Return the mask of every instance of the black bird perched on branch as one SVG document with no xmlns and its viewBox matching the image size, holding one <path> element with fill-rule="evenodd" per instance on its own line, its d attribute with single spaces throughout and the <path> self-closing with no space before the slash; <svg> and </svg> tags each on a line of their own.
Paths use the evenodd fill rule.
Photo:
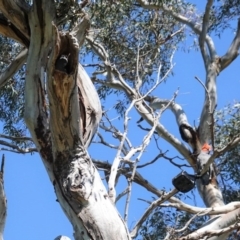
<svg viewBox="0 0 240 240">
<path fill-rule="evenodd" d="M 64 72 L 68 72 L 67 71 L 66 67 L 68 63 L 68 59 L 69 55 L 61 55 L 56 61 L 55 68 L 56 70 Z"/>
</svg>

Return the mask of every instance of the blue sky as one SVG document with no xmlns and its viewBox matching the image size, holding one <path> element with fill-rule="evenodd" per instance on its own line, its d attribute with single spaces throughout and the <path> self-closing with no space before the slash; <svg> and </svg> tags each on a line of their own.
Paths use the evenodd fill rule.
<svg viewBox="0 0 240 240">
<path fill-rule="evenodd" d="M 38 154 L 28 155 L 13 154 L 9 152 L 5 152 L 6 159 L 5 168 L 5 189 L 8 201 L 8 214 L 4 235 L 5 240 L 16 240 L 20 239 L 27 240 L 53 239 L 60 234 L 68 236 L 72 239 L 72 228 L 56 200 L 53 187 L 50 182 L 46 173 L 44 167 Z M 204 88 L 194 79 L 195 75 L 205 82 L 205 72 L 200 52 L 192 51 L 190 53 L 179 51 L 174 55 L 174 76 L 169 78 L 166 83 L 162 83 L 154 93 L 154 95 L 164 98 L 171 98 L 178 87 L 181 87 L 176 102 L 184 107 L 190 123 L 198 122 L 204 98 Z M 218 110 L 226 105 L 235 101 L 239 101 L 240 78 L 239 71 L 240 61 L 238 57 L 227 69 L 222 72 L 218 78 Z M 155 164 L 140 171 L 146 179 L 155 184 L 160 189 L 164 187 L 168 190 L 172 188 L 171 179 L 181 171 L 169 163 L 165 160 L 161 159 Z M 132 227 L 142 214 L 147 207 L 146 203 L 137 200 L 138 197 L 150 200 L 152 195 L 134 184 L 130 207 L 129 226 Z M 129 138 L 136 147 L 140 142 L 145 133 L 136 127 L 136 122 L 139 118 L 133 109 L 130 114 L 131 117 L 129 131 Z M 112 150 L 109 150 L 101 145 L 92 144 L 89 151 L 92 157 L 105 160 L 112 161 L 116 152 Z M 234 37 L 234 33 L 230 30 L 223 35 L 220 39 L 214 38 L 218 54 L 221 56 L 226 50 Z M 178 128 L 175 122 L 175 118 L 170 111 L 166 111 L 161 118 L 161 123 L 172 133 L 179 137 Z M 158 152 L 154 144 L 147 148 L 141 161 L 143 163 L 148 161 L 155 157 Z M 168 156 L 173 157 L 178 153 L 162 140 L 159 140 L 159 146 L 164 151 L 169 150 Z M 117 205 L 120 213 L 123 213 L 125 201 L 124 197 Z M 125 179 L 121 179 L 118 189 L 119 194 L 126 186 Z M 122 120 L 115 120 L 116 125 L 121 129 L 123 125 Z M 195 191 L 198 206 L 203 206 L 202 202 Z M 114 96 L 106 104 L 110 105 L 113 102 Z M 191 42 L 189 39 L 186 43 L 186 47 L 190 46 Z M 116 113 L 112 112 L 110 116 L 117 117 Z M 106 138 L 113 142 L 112 138 L 107 136 Z M 201 6 L 200 10 L 203 10 L 203 6 Z M 147 123 L 142 124 L 147 127 Z"/>
</svg>

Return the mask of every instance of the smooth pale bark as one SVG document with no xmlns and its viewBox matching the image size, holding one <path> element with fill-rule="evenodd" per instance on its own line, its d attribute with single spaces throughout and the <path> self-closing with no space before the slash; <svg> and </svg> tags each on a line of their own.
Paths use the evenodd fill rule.
<svg viewBox="0 0 240 240">
<path fill-rule="evenodd" d="M 90 79 L 82 67 L 78 63 L 79 46 L 78 41 L 72 33 L 61 34 L 52 23 L 54 14 L 53 2 L 45 1 L 38 1 L 33 3 L 33 10 L 29 15 L 31 34 L 29 52 L 27 64 L 27 75 L 25 93 L 25 116 L 26 122 L 43 160 L 50 178 L 54 186 L 58 200 L 74 228 L 74 232 L 75 239 L 116 239 L 116 238 L 125 240 L 130 238 L 127 228 L 114 206 L 109 199 L 105 188 L 102 182 L 98 172 L 87 153 L 86 148 L 90 143 L 97 129 L 101 116 L 101 108 L 98 96 L 92 84 Z M 66 71 L 60 71 L 55 68 L 55 62 L 63 55 L 69 56 Z M 44 92 L 46 80 L 47 97 Z M 43 25 L 41 21 L 42 17 L 47 24 Z M 48 11 L 42 11 L 42 9 L 48 9 Z M 47 74 L 43 74 L 45 68 Z"/>
<path fill-rule="evenodd" d="M 53 24 L 55 15 L 53 1 L 35 1 L 31 11 L 24 1 L 0 0 L 0 9 L 4 16 L 0 15 L 0 31 L 3 35 L 18 41 L 29 48 L 25 94 L 25 119 L 38 150 L 54 187 L 59 201 L 65 213 L 73 225 L 76 239 L 115 239 L 117 235 L 119 239 L 130 239 L 126 226 L 109 200 L 107 194 L 96 169 L 86 151 L 97 128 L 101 117 L 101 108 L 97 94 L 89 78 L 83 68 L 78 63 L 78 50 L 81 46 L 85 37 L 85 31 L 90 27 L 86 18 L 81 25 L 78 25 L 71 34 L 61 34 Z M 218 58 L 211 38 L 207 35 L 208 15 L 212 1 L 208 1 L 206 8 L 206 15 L 203 20 L 202 29 L 200 25 L 179 14 L 174 12 L 165 5 L 152 4 L 148 1 L 138 1 L 142 6 L 151 9 L 161 9 L 179 21 L 190 27 L 199 37 L 201 51 L 207 71 L 206 84 L 206 94 L 199 128 L 200 142 L 204 143 L 211 139 L 209 132 L 209 124 L 211 124 L 211 115 L 215 107 L 217 99 L 216 90 L 216 78 L 220 71 L 226 67 L 237 57 L 240 40 L 239 23 L 237 33 L 227 53 L 222 58 Z M 96 51 L 100 44 L 95 42 L 91 46 L 104 62 L 109 76 L 117 76 L 119 80 L 113 79 L 105 84 L 125 91 L 129 99 L 142 97 L 129 86 L 120 75 L 107 61 L 107 53 Z M 221 192 L 215 179 L 207 187 L 199 184 L 199 192 L 207 206 L 219 206 L 223 204 Z M 195 169 L 195 161 L 184 144 L 171 134 L 159 123 L 156 128 L 157 133 L 175 147 L 189 162 Z M 138 112 L 149 124 L 153 125 L 153 118 L 150 110 L 143 101 L 138 101 L 135 105 Z M 179 105 L 172 103 L 171 108 L 176 117 L 178 125 L 188 124 L 186 116 Z M 67 68 L 62 71 L 55 69 L 55 64 L 62 55 L 68 56 Z M 217 229 L 231 223 L 229 215 L 221 224 L 210 224 L 209 228 Z M 208 49 L 209 55 L 207 57 L 206 45 Z M 233 212 L 233 216 L 239 213 Z M 222 239 L 226 235 L 220 235 Z"/>
<path fill-rule="evenodd" d="M 222 206 L 224 205 L 223 198 L 221 191 L 218 186 L 218 184 L 216 180 L 216 177 L 213 177 L 208 185 L 202 185 L 201 180 L 197 180 L 197 185 L 199 192 L 199 193 L 203 200 L 207 208 L 208 207 L 215 207 Z M 152 102 L 150 104 L 151 107 L 155 109 L 160 109 L 168 104 L 173 113 L 175 115 L 178 126 L 180 127 L 183 125 L 189 126 L 189 130 L 191 128 L 190 124 L 188 122 L 187 117 L 184 111 L 181 106 L 173 102 L 173 103 L 169 104 L 171 102 L 170 101 L 157 98 L 154 98 Z M 193 152 L 200 151 L 201 147 L 201 144 L 197 138 L 197 132 L 194 133 L 195 130 L 192 127 L 192 130 L 190 131 L 185 130 L 185 134 L 189 139 L 188 143 L 189 143 L 193 150 Z M 215 102 L 216 93 L 216 89 L 215 85 L 210 82 L 208 87 L 211 89 L 213 88 L 212 93 L 212 101 Z M 207 133 L 209 137 L 209 129 L 210 125 L 206 126 L 204 121 L 203 125 L 204 125 L 203 131 Z M 209 111 L 204 112 L 204 116 L 205 118 L 209 118 Z M 209 107 L 208 102 L 209 104 L 208 96 L 207 94 L 206 99 L 207 97 L 206 102 L 207 107 Z M 193 169 L 197 172 L 196 164 L 193 164 Z M 216 75 L 212 74 L 210 75 L 213 77 Z M 195 156 L 193 154 L 193 157 L 195 162 Z M 206 128 L 208 129 L 205 131 L 205 127 Z M 195 136 L 195 140 L 193 140 L 194 138 Z"/>
<path fill-rule="evenodd" d="M 207 143 L 212 141 L 212 137 L 211 133 L 214 126 L 213 119 L 213 114 L 216 107 L 217 101 L 217 87 L 216 83 L 219 72 L 220 64 L 219 66 L 218 61 L 219 59 L 216 59 L 216 60 L 208 65 L 206 71 L 207 71 L 206 76 L 206 83 L 205 98 L 199 124 L 199 137 L 201 144 Z"/>
</svg>

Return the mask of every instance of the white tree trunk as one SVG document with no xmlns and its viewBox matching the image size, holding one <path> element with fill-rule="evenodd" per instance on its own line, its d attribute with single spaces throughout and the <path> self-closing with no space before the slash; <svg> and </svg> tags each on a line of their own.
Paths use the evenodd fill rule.
<svg viewBox="0 0 240 240">
<path fill-rule="evenodd" d="M 127 228 L 121 217 L 110 200 L 98 172 L 88 154 L 86 148 L 90 143 L 97 129 L 101 116 L 101 108 L 98 96 L 88 76 L 82 67 L 78 64 L 79 42 L 72 34 L 60 34 L 57 29 L 52 23 L 54 14 L 53 7 L 53 1 L 43 1 L 34 1 L 33 9 L 29 15 L 29 22 L 31 31 L 29 53 L 27 63 L 27 74 L 25 92 L 25 120 L 45 165 L 47 171 L 55 189 L 57 197 L 65 213 L 73 225 L 75 239 L 113 239 L 125 240 L 130 238 Z M 62 55 L 70 56 L 65 67 L 61 69 L 54 69 L 57 63 Z M 84 34 L 87 24 L 81 30 Z M 45 95 L 45 81 L 47 89 L 47 95 Z M 42 11 L 42 9 L 48 9 L 48 11 Z M 41 24 L 43 20 L 46 24 Z"/>
</svg>

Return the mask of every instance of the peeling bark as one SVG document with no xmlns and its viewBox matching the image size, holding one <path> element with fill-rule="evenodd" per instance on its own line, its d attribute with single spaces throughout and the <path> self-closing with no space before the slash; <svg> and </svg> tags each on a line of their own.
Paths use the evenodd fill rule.
<svg viewBox="0 0 240 240">
<path fill-rule="evenodd" d="M 1 26 L 4 26 L 3 30 L 7 28 L 12 30 L 12 36 L 15 35 L 14 40 L 15 38 L 18 42 L 21 38 L 21 42 L 23 42 L 26 46 L 28 45 L 29 33 L 28 17 L 28 13 L 30 9 L 30 6 L 24 1 L 16 0 L 18 1 L 10 0 L 0 0 L 0 8 L 2 13 L 9 22 L 7 24 L 2 21 L 5 18 L 1 18 Z M 6 25 L 10 25 L 11 26 L 6 26 Z M 7 34 L 7 31 L 4 32 Z"/>
<path fill-rule="evenodd" d="M 99 99 L 93 84 L 81 65 L 78 64 L 79 44 L 83 43 L 81 32 L 67 33 L 60 33 L 53 23 L 55 14 L 54 15 L 53 1 L 34 1 L 33 8 L 29 15 L 31 34 L 29 53 L 27 64 L 27 74 L 25 91 L 25 119 L 34 141 L 40 153 L 47 171 L 55 189 L 58 200 L 73 226 L 75 239 L 115 239 L 115 235 L 120 239 L 130 239 L 127 228 L 114 206 L 109 199 L 106 190 L 96 169 L 86 150 L 90 143 L 92 138 L 97 130 L 102 113 Z M 62 56 L 67 57 L 59 68 L 58 64 Z M 88 24 L 81 24 L 87 28 Z M 43 91 L 47 86 L 47 92 Z M 46 78 L 44 73 L 46 70 Z"/>
<path fill-rule="evenodd" d="M 0 0 L 0 32 L 5 36 L 13 39 L 30 48 L 27 63 L 27 73 L 25 91 L 25 120 L 48 173 L 50 179 L 54 186 L 58 200 L 66 215 L 73 225 L 75 239 L 110 239 L 131 239 L 126 226 L 112 203 L 102 182 L 98 172 L 87 152 L 87 148 L 97 130 L 102 113 L 99 98 L 91 81 L 84 69 L 78 62 L 79 49 L 83 44 L 86 33 L 90 26 L 88 17 L 84 16 L 82 22 L 75 27 L 71 33 L 58 32 L 55 17 L 54 1 L 40 0 L 35 1 L 32 7 L 20 0 Z M 207 72 L 205 98 L 198 131 L 189 124 L 186 115 L 181 106 L 172 102 L 169 107 L 175 115 L 182 139 L 190 145 L 194 153 L 199 153 L 201 145 L 212 140 L 210 130 L 213 124 L 212 117 L 217 101 L 216 81 L 217 75 L 237 57 L 240 44 L 240 23 L 238 23 L 237 33 L 227 53 L 221 59 L 217 55 L 211 37 L 207 34 L 210 9 L 213 1 L 208 0 L 202 27 L 183 16 L 174 12 L 165 5 L 153 4 L 141 0 L 137 1 L 144 7 L 151 9 L 161 9 L 179 21 L 189 26 L 199 37 L 199 44 Z M 111 67 L 107 52 L 102 48 L 101 44 L 88 37 L 89 43 L 105 64 L 109 79 L 108 83 L 110 87 L 116 87 L 124 91 L 130 99 L 142 98 L 124 80 L 121 75 L 116 69 Z M 215 207 L 223 205 L 223 200 L 215 175 L 207 186 L 203 186 L 200 181 L 197 181 L 199 192 L 203 199 L 206 206 Z M 159 122 L 156 129 L 159 135 L 171 144 L 184 156 L 196 171 L 196 159 L 182 142 L 168 132 Z M 228 226 L 235 221 L 234 217 L 240 215 L 236 210 L 231 214 L 226 215 L 227 220 L 222 216 L 218 220 L 214 219 L 208 226 L 217 229 Z M 7 78 L 17 70 L 25 60 L 26 52 L 24 56 L 20 54 L 7 71 L 0 76 L 0 85 L 4 84 Z M 139 113 L 151 126 L 155 123 L 152 113 L 143 101 L 139 101 L 134 105 Z M 150 106 L 159 108 L 158 104 L 169 104 L 160 99 L 155 99 Z M 137 172 L 133 180 L 143 185 L 144 180 Z M 160 195 L 159 191 L 146 182 L 148 190 Z M 209 229 L 204 227 L 190 236 L 195 237 Z M 227 234 L 221 234 L 221 239 L 225 238 Z M 2 185 L 0 183 L 0 194 Z M 117 76 L 118 81 L 113 76 Z"/>
</svg>

